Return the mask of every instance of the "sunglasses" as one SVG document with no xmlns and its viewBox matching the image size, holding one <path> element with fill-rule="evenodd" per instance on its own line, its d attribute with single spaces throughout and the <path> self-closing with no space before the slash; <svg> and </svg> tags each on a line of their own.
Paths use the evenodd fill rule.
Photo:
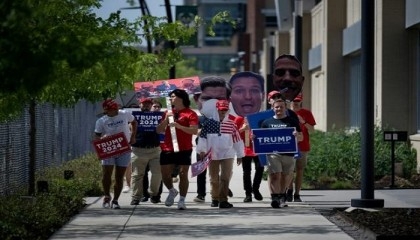
<svg viewBox="0 0 420 240">
<path fill-rule="evenodd" d="M 301 73 L 299 70 L 295 69 L 284 69 L 280 68 L 275 70 L 274 74 L 279 77 L 283 77 L 286 73 L 287 72 L 289 72 L 290 75 L 294 77 L 298 77 L 302 74 Z"/>
</svg>

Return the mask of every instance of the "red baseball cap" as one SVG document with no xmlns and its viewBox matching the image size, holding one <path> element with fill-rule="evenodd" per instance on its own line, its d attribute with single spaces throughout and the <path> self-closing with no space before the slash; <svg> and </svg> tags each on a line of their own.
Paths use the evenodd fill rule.
<svg viewBox="0 0 420 240">
<path fill-rule="evenodd" d="M 218 110 L 224 111 L 229 110 L 229 102 L 226 100 L 218 100 L 216 104 L 217 111 Z"/>
<path fill-rule="evenodd" d="M 302 93 L 299 93 L 293 101 L 296 102 L 301 102 L 303 100 L 303 96 Z"/>
<path fill-rule="evenodd" d="M 270 92 L 269 92 L 267 96 L 267 100 L 271 100 L 269 99 L 273 98 L 274 95 L 280 94 L 280 92 L 275 90 L 274 90 Z"/>
<path fill-rule="evenodd" d="M 104 110 L 117 110 L 119 109 L 118 105 L 113 99 L 109 98 L 107 99 L 103 102 L 102 106 Z"/>
<path fill-rule="evenodd" d="M 140 103 L 153 103 L 153 100 L 149 98 L 142 98 L 141 100 L 140 98 Z"/>
</svg>

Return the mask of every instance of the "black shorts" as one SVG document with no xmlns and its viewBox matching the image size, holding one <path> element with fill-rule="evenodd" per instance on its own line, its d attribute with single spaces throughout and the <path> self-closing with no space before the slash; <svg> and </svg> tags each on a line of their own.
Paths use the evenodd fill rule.
<svg viewBox="0 0 420 240">
<path fill-rule="evenodd" d="M 165 151 L 161 151 L 160 156 L 160 164 L 163 165 L 173 165 L 171 164 L 178 165 L 191 165 L 191 160 L 192 150 L 187 150 L 185 151 L 173 152 Z"/>
</svg>

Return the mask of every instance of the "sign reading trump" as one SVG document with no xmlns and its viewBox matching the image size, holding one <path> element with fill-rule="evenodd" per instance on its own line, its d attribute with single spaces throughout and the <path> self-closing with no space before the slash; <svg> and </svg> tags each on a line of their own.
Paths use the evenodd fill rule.
<svg viewBox="0 0 420 240">
<path fill-rule="evenodd" d="M 296 138 L 293 134 L 296 128 L 291 128 L 267 128 L 253 129 L 252 131 L 254 138 L 253 137 L 254 150 L 256 154 L 284 153 L 295 153 L 298 151 L 298 147 Z"/>
<path fill-rule="evenodd" d="M 93 144 L 98 157 L 101 160 L 113 157 L 124 154 L 124 153 L 131 152 L 131 148 L 127 141 L 125 136 L 124 133 L 119 133 L 114 135 L 113 135 L 96 140 L 93 141 Z"/>
<path fill-rule="evenodd" d="M 162 118 L 163 114 L 163 112 L 149 112 L 133 111 L 132 113 L 136 120 L 138 124 L 138 130 L 136 131 L 147 132 L 155 132 L 157 126 Z"/>
</svg>

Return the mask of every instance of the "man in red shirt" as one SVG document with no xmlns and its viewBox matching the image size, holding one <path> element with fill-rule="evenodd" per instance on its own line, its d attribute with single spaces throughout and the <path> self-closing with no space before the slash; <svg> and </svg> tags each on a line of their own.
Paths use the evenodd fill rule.
<svg viewBox="0 0 420 240">
<path fill-rule="evenodd" d="M 180 198 L 178 202 L 178 209 L 182 210 L 186 210 L 185 202 L 185 198 L 188 191 L 189 182 L 188 177 L 189 166 L 191 165 L 191 156 L 193 149 L 192 136 L 197 134 L 198 128 L 198 114 L 190 108 L 190 101 L 188 93 L 184 90 L 176 89 L 169 93 L 170 100 L 173 111 L 166 112 L 156 129 L 157 133 L 165 133 L 164 141 L 161 145 L 161 150 L 160 160 L 162 175 L 162 181 L 169 190 L 169 194 L 165 202 L 165 206 L 172 206 L 175 198 L 178 194 L 178 190 L 173 187 L 172 174 L 175 165 L 179 165 L 179 184 Z M 170 127 L 175 127 L 179 151 L 175 152 Z M 174 116 L 174 123 L 169 121 L 170 116 Z"/>
<path fill-rule="evenodd" d="M 302 107 L 302 103 L 303 97 L 300 93 L 293 101 L 291 105 L 292 110 L 297 114 L 302 131 L 303 135 L 303 141 L 298 142 L 298 146 L 300 153 L 299 159 L 296 159 L 296 165 L 295 170 L 296 174 L 295 181 L 295 191 L 293 195 L 293 178 L 290 184 L 288 189 L 287 194 L 288 201 L 292 201 L 292 199 L 296 202 L 301 202 L 300 196 L 300 192 L 303 178 L 303 173 L 305 168 L 307 164 L 307 156 L 310 149 L 310 142 L 309 133 L 313 131 L 316 124 L 315 120 L 311 111 Z"/>
</svg>

